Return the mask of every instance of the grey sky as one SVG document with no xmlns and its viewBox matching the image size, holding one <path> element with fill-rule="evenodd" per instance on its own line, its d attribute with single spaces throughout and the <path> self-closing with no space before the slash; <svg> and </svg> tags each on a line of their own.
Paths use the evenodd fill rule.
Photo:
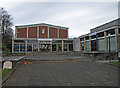
<svg viewBox="0 0 120 88">
<path fill-rule="evenodd" d="M 11 4 L 7 3 L 8 4 L 1 4 L 1 6 L 5 7 L 5 9 L 9 11 L 9 14 L 11 14 L 13 18 L 14 25 L 18 25 L 40 23 L 45 23 L 62 26 L 69 27 L 69 37 L 77 37 L 79 36 L 90 32 L 90 29 L 98 26 L 102 24 L 113 20 L 118 18 L 118 2 L 15 2 Z"/>
</svg>

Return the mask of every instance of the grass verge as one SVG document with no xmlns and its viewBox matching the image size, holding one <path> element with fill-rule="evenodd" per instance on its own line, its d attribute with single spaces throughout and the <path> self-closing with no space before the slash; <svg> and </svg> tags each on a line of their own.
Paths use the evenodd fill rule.
<svg viewBox="0 0 120 88">
<path fill-rule="evenodd" d="M 2 80 L 5 76 L 6 78 L 6 75 L 13 69 L 2 69 Z"/>
<path fill-rule="evenodd" d="M 109 63 L 112 64 L 120 66 L 120 62 L 113 62 Z"/>
</svg>

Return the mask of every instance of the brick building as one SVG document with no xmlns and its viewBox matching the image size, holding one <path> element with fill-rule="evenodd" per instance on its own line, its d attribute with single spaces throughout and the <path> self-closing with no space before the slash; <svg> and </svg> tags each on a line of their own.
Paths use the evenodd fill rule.
<svg viewBox="0 0 120 88">
<path fill-rule="evenodd" d="M 74 39 L 72 39 L 68 38 L 68 28 L 66 27 L 64 27 L 53 25 L 42 23 L 40 24 L 35 24 L 27 25 L 15 26 L 15 38 L 12 39 L 12 52 L 21 52 L 38 51 L 73 51 L 74 49 Z"/>
</svg>

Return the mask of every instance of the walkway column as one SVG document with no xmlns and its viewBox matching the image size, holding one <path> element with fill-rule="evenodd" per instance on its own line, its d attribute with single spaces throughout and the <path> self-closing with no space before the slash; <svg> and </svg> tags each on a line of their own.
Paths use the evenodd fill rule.
<svg viewBox="0 0 120 88">
<path fill-rule="evenodd" d="M 39 38 L 39 26 L 37 26 L 37 38 Z"/>
<path fill-rule="evenodd" d="M 27 28 L 27 39 L 28 37 L 28 26 Z"/>
<path fill-rule="evenodd" d="M 116 52 L 120 51 L 119 50 L 119 45 L 118 47 L 119 43 L 118 45 L 119 41 L 118 39 L 119 37 L 119 29 L 117 27 L 115 30 L 115 35 L 116 33 L 115 37 L 116 45 Z"/>
<path fill-rule="evenodd" d="M 14 51 L 14 39 L 12 39 L 12 54 Z"/>
<path fill-rule="evenodd" d="M 90 51 L 92 51 L 92 46 L 91 43 L 92 45 L 91 40 L 91 36 L 89 36 L 90 47 Z"/>
<path fill-rule="evenodd" d="M 52 40 L 51 42 L 51 46 L 50 50 L 52 53 Z"/>
<path fill-rule="evenodd" d="M 25 40 L 25 52 L 27 52 L 27 40 Z"/>
<path fill-rule="evenodd" d="M 56 44 L 56 51 L 58 51 L 58 44 Z"/>
<path fill-rule="evenodd" d="M 85 44 L 86 40 L 84 36 L 84 51 L 86 51 L 86 47 Z"/>
<path fill-rule="evenodd" d="M 107 41 L 107 32 L 104 32 L 104 36 L 105 48 L 105 52 L 108 52 Z"/>
<path fill-rule="evenodd" d="M 67 51 L 69 51 L 69 44 L 67 44 Z"/>
<path fill-rule="evenodd" d="M 38 39 L 38 53 L 40 50 L 40 44 L 39 46 L 40 42 Z"/>
<path fill-rule="evenodd" d="M 64 51 L 64 41 L 62 39 L 62 51 Z"/>
</svg>

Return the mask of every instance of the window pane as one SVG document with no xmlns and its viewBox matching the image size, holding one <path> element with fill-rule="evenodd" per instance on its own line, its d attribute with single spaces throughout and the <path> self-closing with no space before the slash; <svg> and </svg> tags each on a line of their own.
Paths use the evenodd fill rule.
<svg viewBox="0 0 120 88">
<path fill-rule="evenodd" d="M 104 39 L 99 39 L 98 42 L 98 47 L 99 51 L 104 51 L 105 49 L 105 43 Z"/>
</svg>

